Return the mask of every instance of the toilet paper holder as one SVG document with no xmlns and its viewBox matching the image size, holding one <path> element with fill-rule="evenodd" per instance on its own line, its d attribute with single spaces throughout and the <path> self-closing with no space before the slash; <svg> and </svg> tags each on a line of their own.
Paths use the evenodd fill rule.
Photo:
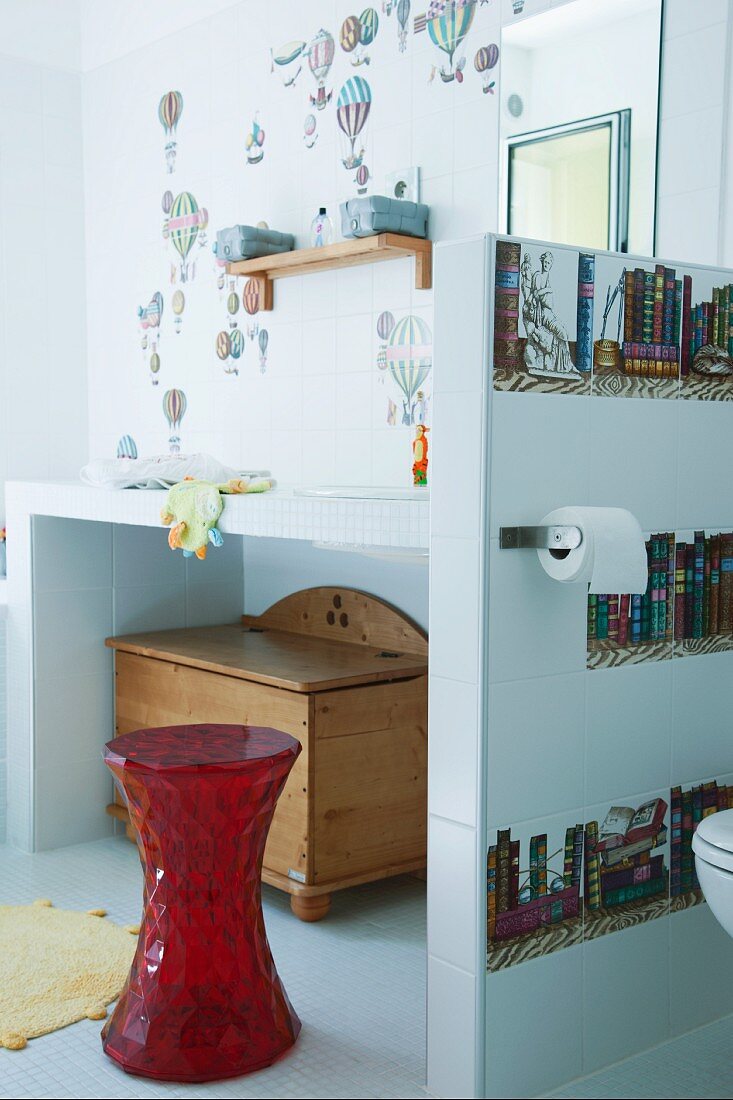
<svg viewBox="0 0 733 1100">
<path fill-rule="evenodd" d="M 582 530 L 578 526 L 551 525 L 549 526 L 525 526 L 501 527 L 499 533 L 499 544 L 501 549 L 530 549 L 569 550 L 577 549 L 583 541 Z"/>
</svg>

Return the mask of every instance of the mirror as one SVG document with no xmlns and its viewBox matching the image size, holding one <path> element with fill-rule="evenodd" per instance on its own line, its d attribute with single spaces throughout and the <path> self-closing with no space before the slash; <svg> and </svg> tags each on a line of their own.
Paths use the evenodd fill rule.
<svg viewBox="0 0 733 1100">
<path fill-rule="evenodd" d="M 662 0 L 579 0 L 503 28 L 502 59 L 500 230 L 516 235 L 585 247 L 643 254 L 654 253 L 656 175 Z"/>
</svg>

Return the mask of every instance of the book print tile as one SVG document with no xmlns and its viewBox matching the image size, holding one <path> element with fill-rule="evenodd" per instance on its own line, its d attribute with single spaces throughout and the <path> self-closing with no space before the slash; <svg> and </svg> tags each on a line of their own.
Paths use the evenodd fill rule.
<svg viewBox="0 0 733 1100">
<path fill-rule="evenodd" d="M 669 899 L 668 792 L 657 792 L 642 799 L 624 799 L 610 806 L 606 804 L 585 811 L 589 819 L 585 825 L 584 846 L 583 934 L 586 941 L 667 915 Z"/>
<path fill-rule="evenodd" d="M 595 256 L 556 246 L 546 247 L 509 240 L 497 240 L 496 245 L 494 316 L 493 380 L 495 389 L 509 391 L 570 394 L 590 394 L 592 364 L 591 346 Z"/>
<path fill-rule="evenodd" d="M 677 398 L 679 384 L 683 281 L 675 270 L 660 264 L 641 266 L 625 266 L 619 257 L 599 254 L 596 258 L 596 307 L 594 312 L 593 369 L 593 394 L 609 397 Z"/>
<path fill-rule="evenodd" d="M 490 845 L 487 860 L 487 970 L 495 972 L 572 946 L 705 903 L 695 871 L 692 839 L 700 821 L 711 814 L 733 808 L 733 773 L 725 776 L 604 803 L 586 809 L 489 831 L 495 842 Z"/>
<path fill-rule="evenodd" d="M 564 814 L 494 832 L 495 842 L 489 848 L 487 863 L 487 888 L 488 924 L 487 967 L 492 972 L 555 952 L 582 940 L 582 918 L 581 897 L 583 824 L 575 824 L 566 829 Z M 578 809 L 573 817 L 582 823 L 582 810 Z"/>
<path fill-rule="evenodd" d="M 673 656 L 678 657 L 714 653 L 733 649 L 733 532 L 725 532 L 701 530 L 679 534 L 676 538 L 675 553 L 674 643 Z"/>
<path fill-rule="evenodd" d="M 683 399 L 725 401 L 733 400 L 733 283 L 728 282 L 721 286 L 713 286 L 708 290 L 704 283 L 712 278 L 714 273 L 696 273 L 694 285 L 692 275 L 684 276 L 685 287 L 682 338 L 682 381 L 680 395 Z"/>
<path fill-rule="evenodd" d="M 646 541 L 649 580 L 645 594 L 588 594 L 587 647 L 587 669 L 613 668 L 621 665 L 670 659 L 673 653 L 675 594 L 675 533 L 658 533 L 650 536 Z"/>
</svg>

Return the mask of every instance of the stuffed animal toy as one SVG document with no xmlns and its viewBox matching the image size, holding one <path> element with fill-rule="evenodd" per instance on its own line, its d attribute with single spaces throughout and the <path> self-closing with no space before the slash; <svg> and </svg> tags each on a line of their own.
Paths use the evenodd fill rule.
<svg viewBox="0 0 733 1100">
<path fill-rule="evenodd" d="M 161 516 L 162 523 L 167 526 L 175 522 L 169 533 L 168 542 L 172 550 L 181 548 L 185 557 L 195 556 L 201 560 L 205 559 L 209 542 L 218 548 L 223 544 L 223 538 L 216 525 L 224 507 L 223 494 L 262 493 L 272 488 L 272 482 L 267 479 L 232 479 L 224 484 L 216 484 L 203 480 L 188 478 L 170 488 Z"/>
</svg>

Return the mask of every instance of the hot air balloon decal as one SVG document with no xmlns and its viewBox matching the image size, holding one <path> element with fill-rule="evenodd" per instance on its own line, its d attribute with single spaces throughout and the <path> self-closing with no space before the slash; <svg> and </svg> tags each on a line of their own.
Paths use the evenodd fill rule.
<svg viewBox="0 0 733 1100">
<path fill-rule="evenodd" d="M 231 349 L 231 338 L 230 333 L 222 329 L 218 334 L 216 340 L 216 352 L 219 359 L 224 361 L 229 357 Z"/>
<path fill-rule="evenodd" d="M 209 223 L 209 214 L 207 208 L 201 207 L 199 211 L 199 223 L 198 244 L 199 248 L 204 248 L 207 243 L 207 235 L 206 231 Z"/>
<path fill-rule="evenodd" d="M 253 165 L 261 162 L 264 156 L 264 151 L 265 131 L 260 127 L 258 122 L 259 112 L 257 112 L 253 118 L 251 129 L 246 138 L 245 143 L 247 163 Z"/>
<path fill-rule="evenodd" d="M 362 76 L 353 76 L 348 79 L 342 87 L 337 100 L 337 120 L 340 129 L 345 136 L 348 151 L 341 161 L 348 170 L 358 168 L 362 163 L 364 152 L 363 146 L 357 153 L 356 148 L 357 139 L 360 139 L 370 113 L 372 97 L 370 86 Z"/>
<path fill-rule="evenodd" d="M 162 96 L 158 108 L 158 115 L 160 122 L 164 129 L 166 138 L 165 153 L 166 164 L 168 173 L 173 173 L 175 164 L 177 145 L 175 138 L 177 127 L 183 111 L 183 97 L 179 91 L 169 91 Z"/>
<path fill-rule="evenodd" d="M 225 264 L 218 260 L 217 259 L 216 265 L 219 269 L 217 275 L 217 287 L 220 299 L 225 288 L 226 282 Z"/>
<path fill-rule="evenodd" d="M 342 49 L 347 53 L 353 52 L 359 43 L 360 35 L 360 25 L 359 18 L 355 15 L 350 15 L 344 21 L 341 27 L 339 40 Z"/>
<path fill-rule="evenodd" d="M 334 58 L 335 46 L 333 37 L 328 31 L 321 29 L 308 46 L 307 53 L 308 65 L 317 85 L 317 93 L 315 97 L 310 97 L 311 104 L 318 110 L 323 110 L 331 100 L 332 92 L 326 93 L 325 84 Z"/>
<path fill-rule="evenodd" d="M 244 350 L 244 336 L 240 329 L 236 328 L 229 335 L 229 354 L 233 360 L 239 360 Z M 230 368 L 225 368 L 225 373 L 230 374 L 238 374 L 240 369 L 236 365 Z"/>
<path fill-rule="evenodd" d="M 398 24 L 398 46 L 399 52 L 404 53 L 407 47 L 407 43 L 408 27 L 410 11 L 410 0 L 398 0 L 396 7 L 396 12 Z"/>
<path fill-rule="evenodd" d="M 151 381 L 154 386 L 158 386 L 158 380 L 157 376 L 160 370 L 161 363 L 159 354 L 154 350 L 150 357 L 149 366 L 151 374 Z"/>
<path fill-rule="evenodd" d="M 185 296 L 182 290 L 178 289 L 173 294 L 171 303 L 174 316 L 174 328 L 177 334 L 180 332 L 182 325 L 182 317 L 185 307 Z"/>
<path fill-rule="evenodd" d="M 137 459 L 138 455 L 137 446 L 132 436 L 128 435 L 124 435 L 120 439 L 117 446 L 117 458 Z"/>
<path fill-rule="evenodd" d="M 144 307 L 138 307 L 138 315 L 142 329 L 159 328 L 161 321 L 164 305 L 163 295 L 160 291 L 156 291 L 152 296 L 149 303 Z"/>
<path fill-rule="evenodd" d="M 302 41 L 290 41 L 271 51 L 271 73 L 278 67 L 283 85 L 287 87 L 293 86 L 302 69 L 302 57 L 306 44 Z"/>
<path fill-rule="evenodd" d="M 259 356 L 259 360 L 260 372 L 264 374 L 266 370 L 267 362 L 267 350 L 269 339 L 269 335 L 267 329 L 262 329 L 259 334 L 258 342 L 260 355 Z"/>
<path fill-rule="evenodd" d="M 431 0 L 426 16 L 428 33 L 434 44 L 448 56 L 448 68 L 441 67 L 439 71 L 441 79 L 444 83 L 456 80 L 462 83 L 465 58 L 461 58 L 454 66 L 454 56 L 471 28 L 475 12 L 476 0 Z"/>
<path fill-rule="evenodd" d="M 169 238 L 179 258 L 179 262 L 174 266 L 172 274 L 174 278 L 177 274 L 184 283 L 195 275 L 195 267 L 188 262 L 188 257 L 198 236 L 200 227 L 208 223 L 208 215 L 205 210 L 201 211 L 195 198 L 190 192 L 184 191 L 174 198 L 168 221 Z"/>
<path fill-rule="evenodd" d="M 387 364 L 391 376 L 401 391 L 403 408 L 402 423 L 409 426 L 414 425 L 415 403 L 416 395 L 429 374 L 432 364 L 432 334 L 427 324 L 420 318 L 413 315 L 408 315 L 396 324 L 390 336 L 387 348 Z"/>
<path fill-rule="evenodd" d="M 352 60 L 352 65 L 370 64 L 370 58 L 366 50 L 374 42 L 379 28 L 379 18 L 375 8 L 366 8 L 359 17 L 359 37 L 358 46 L 355 52 L 355 56 Z"/>
<path fill-rule="evenodd" d="M 169 214 L 174 198 L 172 191 L 166 190 L 163 195 L 161 201 L 161 206 L 164 214 Z"/>
<path fill-rule="evenodd" d="M 259 332 L 259 323 L 256 321 L 251 324 L 247 324 L 246 331 L 247 336 L 252 342 L 258 336 Z"/>
<path fill-rule="evenodd" d="M 259 311 L 260 306 L 259 283 L 255 278 L 249 278 L 242 294 L 242 302 L 245 310 L 248 314 L 253 315 Z"/>
<path fill-rule="evenodd" d="M 483 84 L 483 94 L 494 94 L 495 81 L 491 79 L 491 71 L 496 65 L 499 59 L 499 47 L 493 43 L 489 45 L 481 48 L 477 51 L 474 60 L 474 66 L 477 72 L 481 75 Z"/>
<path fill-rule="evenodd" d="M 163 411 L 169 426 L 170 434 L 169 442 L 170 452 L 175 454 L 180 452 L 180 438 L 178 431 L 187 408 L 187 401 L 185 393 L 179 389 L 169 389 L 164 395 L 162 403 Z"/>
<path fill-rule="evenodd" d="M 231 290 L 227 298 L 227 311 L 229 315 L 229 324 L 230 328 L 236 328 L 237 324 L 236 318 L 239 308 L 239 298 L 237 293 L 235 290 Z"/>
<path fill-rule="evenodd" d="M 318 138 L 316 130 L 317 125 L 315 115 L 309 112 L 304 121 L 304 143 L 308 149 L 312 148 L 315 144 Z"/>
<path fill-rule="evenodd" d="M 366 194 L 368 182 L 370 177 L 370 173 L 367 165 L 362 163 L 357 170 L 354 181 L 357 185 L 357 193 L 360 195 Z"/>
<path fill-rule="evenodd" d="M 390 311 L 386 310 L 379 314 L 377 321 L 377 334 L 381 342 L 377 355 L 377 366 L 380 371 L 385 371 L 387 367 L 387 343 L 395 325 L 395 319 L 393 315 Z"/>
</svg>

